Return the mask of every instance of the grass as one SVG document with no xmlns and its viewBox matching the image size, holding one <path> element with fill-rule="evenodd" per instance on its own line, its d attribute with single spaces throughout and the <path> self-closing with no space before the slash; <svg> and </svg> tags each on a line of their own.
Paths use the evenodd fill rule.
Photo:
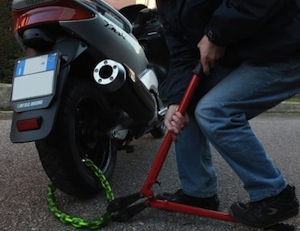
<svg viewBox="0 0 300 231">
<path fill-rule="evenodd" d="M 294 103 L 300 103 L 300 97 L 298 96 L 291 98 L 287 100 L 285 100 L 285 102 Z"/>
</svg>

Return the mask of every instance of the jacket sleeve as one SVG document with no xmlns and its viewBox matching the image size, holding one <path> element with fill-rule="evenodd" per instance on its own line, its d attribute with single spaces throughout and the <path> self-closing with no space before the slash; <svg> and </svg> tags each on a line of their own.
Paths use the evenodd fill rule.
<svg viewBox="0 0 300 231">
<path fill-rule="evenodd" d="M 157 1 L 158 9 L 159 19 L 162 25 L 165 37 L 168 47 L 170 55 L 170 64 L 168 69 L 168 73 L 166 78 L 160 86 L 159 90 L 160 96 L 163 101 L 165 105 L 178 104 L 181 100 L 187 87 L 192 75 L 192 71 L 196 64 L 199 59 L 199 52 L 197 48 L 192 46 L 187 40 L 184 36 L 179 26 L 178 19 L 175 13 L 175 9 L 174 5 L 171 6 L 166 4 L 166 1 Z"/>
<path fill-rule="evenodd" d="M 161 84 L 159 92 L 164 104 L 168 106 L 172 104 L 179 104 L 182 98 L 192 76 L 192 70 L 196 65 L 199 59 L 199 51 L 193 47 L 189 45 L 185 39 L 181 36 L 171 35 L 166 34 L 166 38 L 170 53 L 170 64 L 168 73 L 166 78 L 162 84 Z"/>
<path fill-rule="evenodd" d="M 208 37 L 210 41 L 218 45 L 223 46 L 229 46 L 234 43 L 252 34 L 260 28 L 270 20 L 284 5 L 288 0 L 224 0 L 220 6 L 216 9 L 212 16 L 210 21 L 205 30 L 205 33 Z"/>
</svg>

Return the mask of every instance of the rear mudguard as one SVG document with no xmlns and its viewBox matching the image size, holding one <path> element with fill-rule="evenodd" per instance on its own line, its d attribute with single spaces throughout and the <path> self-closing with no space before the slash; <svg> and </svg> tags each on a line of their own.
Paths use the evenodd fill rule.
<svg viewBox="0 0 300 231">
<path fill-rule="evenodd" d="M 64 42 L 55 45 L 54 50 L 59 50 L 61 54 L 61 64 L 56 84 L 56 91 L 54 96 L 49 106 L 46 108 L 39 109 L 21 112 L 14 112 L 12 119 L 11 131 L 10 136 L 11 142 L 16 143 L 29 142 L 43 139 L 47 137 L 50 133 L 54 125 L 59 107 L 62 94 L 66 81 L 69 75 L 70 67 L 70 63 L 75 59 L 86 49 L 80 40 L 74 39 L 69 39 Z M 26 119 L 39 118 L 41 121 L 41 126 L 39 129 L 20 132 L 17 128 L 17 121 L 28 120 Z"/>
</svg>

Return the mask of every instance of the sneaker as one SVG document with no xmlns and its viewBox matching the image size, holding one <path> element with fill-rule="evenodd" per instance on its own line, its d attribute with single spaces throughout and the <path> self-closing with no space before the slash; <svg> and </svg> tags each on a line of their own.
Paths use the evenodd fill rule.
<svg viewBox="0 0 300 231">
<path fill-rule="evenodd" d="M 164 193 L 159 195 L 158 194 L 156 198 L 162 200 L 166 200 L 172 202 L 188 205 L 192 206 L 206 209 L 211 210 L 217 211 L 220 203 L 218 198 L 217 194 L 212 197 L 208 198 L 200 198 L 191 196 L 184 194 L 182 189 L 180 189 L 175 193 Z"/>
<path fill-rule="evenodd" d="M 265 228 L 272 225 L 297 215 L 299 212 L 299 203 L 296 197 L 295 192 L 295 188 L 288 185 L 281 193 L 275 196 L 271 197 L 255 202 L 250 202 L 246 204 L 242 203 L 234 203 L 231 207 L 229 213 L 239 222 L 245 225 L 258 228 Z"/>
</svg>

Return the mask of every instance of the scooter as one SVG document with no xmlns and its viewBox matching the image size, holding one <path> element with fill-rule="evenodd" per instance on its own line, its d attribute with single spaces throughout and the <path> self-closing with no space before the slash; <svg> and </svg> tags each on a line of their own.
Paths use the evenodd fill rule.
<svg viewBox="0 0 300 231">
<path fill-rule="evenodd" d="M 118 150 L 134 151 L 130 142 L 150 132 L 156 139 L 165 135 L 163 120 L 166 109 L 159 96 L 158 88 L 160 83 L 165 77 L 169 61 L 169 55 L 157 16 L 156 10 L 150 9 L 143 5 L 133 5 L 117 10 L 102 0 L 13 0 L 12 5 L 13 21 L 15 38 L 24 51 L 24 56 L 16 61 L 12 85 L 11 104 L 14 111 L 12 121 L 10 138 L 13 143 L 35 142 L 43 168 L 53 184 L 64 193 L 81 198 L 89 197 L 101 191 L 101 187 L 93 172 L 81 160 L 90 158 L 108 179 L 113 175 Z"/>
</svg>

